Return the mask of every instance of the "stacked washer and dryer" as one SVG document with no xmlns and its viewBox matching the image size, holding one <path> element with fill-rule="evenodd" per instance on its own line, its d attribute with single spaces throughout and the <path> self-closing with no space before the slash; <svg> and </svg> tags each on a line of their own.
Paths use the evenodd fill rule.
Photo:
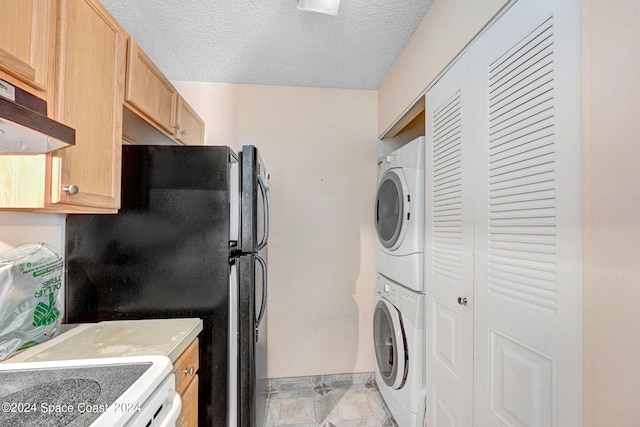
<svg viewBox="0 0 640 427">
<path fill-rule="evenodd" d="M 424 386 L 425 341 L 424 320 L 424 232 L 425 138 L 420 137 L 404 145 L 379 161 L 375 217 L 377 236 L 377 252 L 376 256 L 377 274 L 376 304 L 374 312 L 374 341 L 376 360 L 376 380 L 383 399 L 400 427 L 416 427 L 422 424 L 425 409 Z"/>
</svg>

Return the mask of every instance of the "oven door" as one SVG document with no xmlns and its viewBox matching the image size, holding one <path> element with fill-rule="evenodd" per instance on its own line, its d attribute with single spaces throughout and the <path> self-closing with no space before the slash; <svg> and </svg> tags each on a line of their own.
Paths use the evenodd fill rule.
<svg viewBox="0 0 640 427">
<path fill-rule="evenodd" d="M 394 389 L 399 389 L 403 387 L 406 380 L 408 364 L 406 337 L 402 325 L 400 314 L 397 308 L 390 302 L 382 297 L 377 304 L 374 313 L 374 342 L 377 365 L 377 369 L 386 385 Z"/>
</svg>

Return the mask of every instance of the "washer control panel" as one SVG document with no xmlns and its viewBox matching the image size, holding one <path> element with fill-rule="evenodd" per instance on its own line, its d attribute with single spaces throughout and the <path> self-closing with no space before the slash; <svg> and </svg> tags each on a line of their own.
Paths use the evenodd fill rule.
<svg viewBox="0 0 640 427">
<path fill-rule="evenodd" d="M 378 273 L 377 278 L 377 295 L 390 301 L 402 314 L 402 318 L 411 322 L 419 329 L 423 328 L 423 310 L 420 309 L 424 303 L 424 295 L 409 289 Z"/>
</svg>

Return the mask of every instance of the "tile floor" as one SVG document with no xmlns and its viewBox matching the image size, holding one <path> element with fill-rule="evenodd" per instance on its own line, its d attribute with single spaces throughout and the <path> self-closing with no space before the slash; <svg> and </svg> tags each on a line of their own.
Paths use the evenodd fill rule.
<svg viewBox="0 0 640 427">
<path fill-rule="evenodd" d="M 267 403 L 267 413 L 264 427 L 346 427 L 359 426 L 368 427 L 397 426 L 381 398 L 372 373 L 363 374 L 327 375 L 320 376 L 271 379 L 269 383 L 269 397 Z"/>
</svg>

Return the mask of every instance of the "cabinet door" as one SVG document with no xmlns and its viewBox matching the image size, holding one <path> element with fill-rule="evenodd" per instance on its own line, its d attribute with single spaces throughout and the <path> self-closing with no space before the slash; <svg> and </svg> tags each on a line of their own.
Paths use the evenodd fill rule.
<svg viewBox="0 0 640 427">
<path fill-rule="evenodd" d="M 53 2 L 49 0 L 0 0 L 0 18 L 2 22 L 0 26 L 0 69 L 38 89 L 46 90 L 48 81 L 52 20 L 52 8 Z"/>
<path fill-rule="evenodd" d="M 523 0 L 517 2 L 474 44 L 475 156 L 475 299 L 475 425 L 484 427 L 503 426 L 535 426 L 582 427 L 582 343 L 580 134 L 580 2 L 573 0 Z"/>
<path fill-rule="evenodd" d="M 61 1 L 58 13 L 56 93 L 54 111 L 56 119 L 76 129 L 76 145 L 56 152 L 52 160 L 52 175 L 51 202 L 83 207 L 118 208 L 120 201 L 120 187 L 122 116 L 126 46 L 125 32 L 98 0 Z M 79 191 L 75 195 L 62 189 L 76 185 Z"/>
<path fill-rule="evenodd" d="M 198 427 L 198 395 L 199 379 L 198 375 L 195 375 L 181 395 L 182 403 L 182 408 L 179 417 L 176 422 L 177 427 Z"/>
<path fill-rule="evenodd" d="M 0 155 L 0 208 L 42 208 L 45 204 L 46 173 L 47 155 L 43 154 L 37 155 Z"/>
<path fill-rule="evenodd" d="M 177 426 L 198 426 L 198 389 L 199 379 L 197 373 L 199 366 L 199 340 L 196 338 L 178 358 L 174 363 L 174 367 L 173 371 L 176 381 L 176 391 L 180 394 L 182 401 L 182 407 L 179 418 L 176 423 Z"/>
<path fill-rule="evenodd" d="M 472 68 L 472 51 L 467 51 L 454 65 L 426 94 L 427 116 L 425 178 L 426 233 L 425 256 L 425 315 L 427 339 L 426 363 L 427 425 L 455 427 L 467 427 L 473 424 L 473 210 L 473 88 L 470 76 Z"/>
<path fill-rule="evenodd" d="M 204 142 L 204 122 L 182 97 L 178 97 L 177 121 L 178 125 L 176 138 L 185 145 L 202 145 Z"/>
<path fill-rule="evenodd" d="M 146 54 L 140 48 L 133 39 L 129 39 L 125 101 L 172 136 L 176 136 L 176 115 L 178 94 L 176 90 Z"/>
</svg>

